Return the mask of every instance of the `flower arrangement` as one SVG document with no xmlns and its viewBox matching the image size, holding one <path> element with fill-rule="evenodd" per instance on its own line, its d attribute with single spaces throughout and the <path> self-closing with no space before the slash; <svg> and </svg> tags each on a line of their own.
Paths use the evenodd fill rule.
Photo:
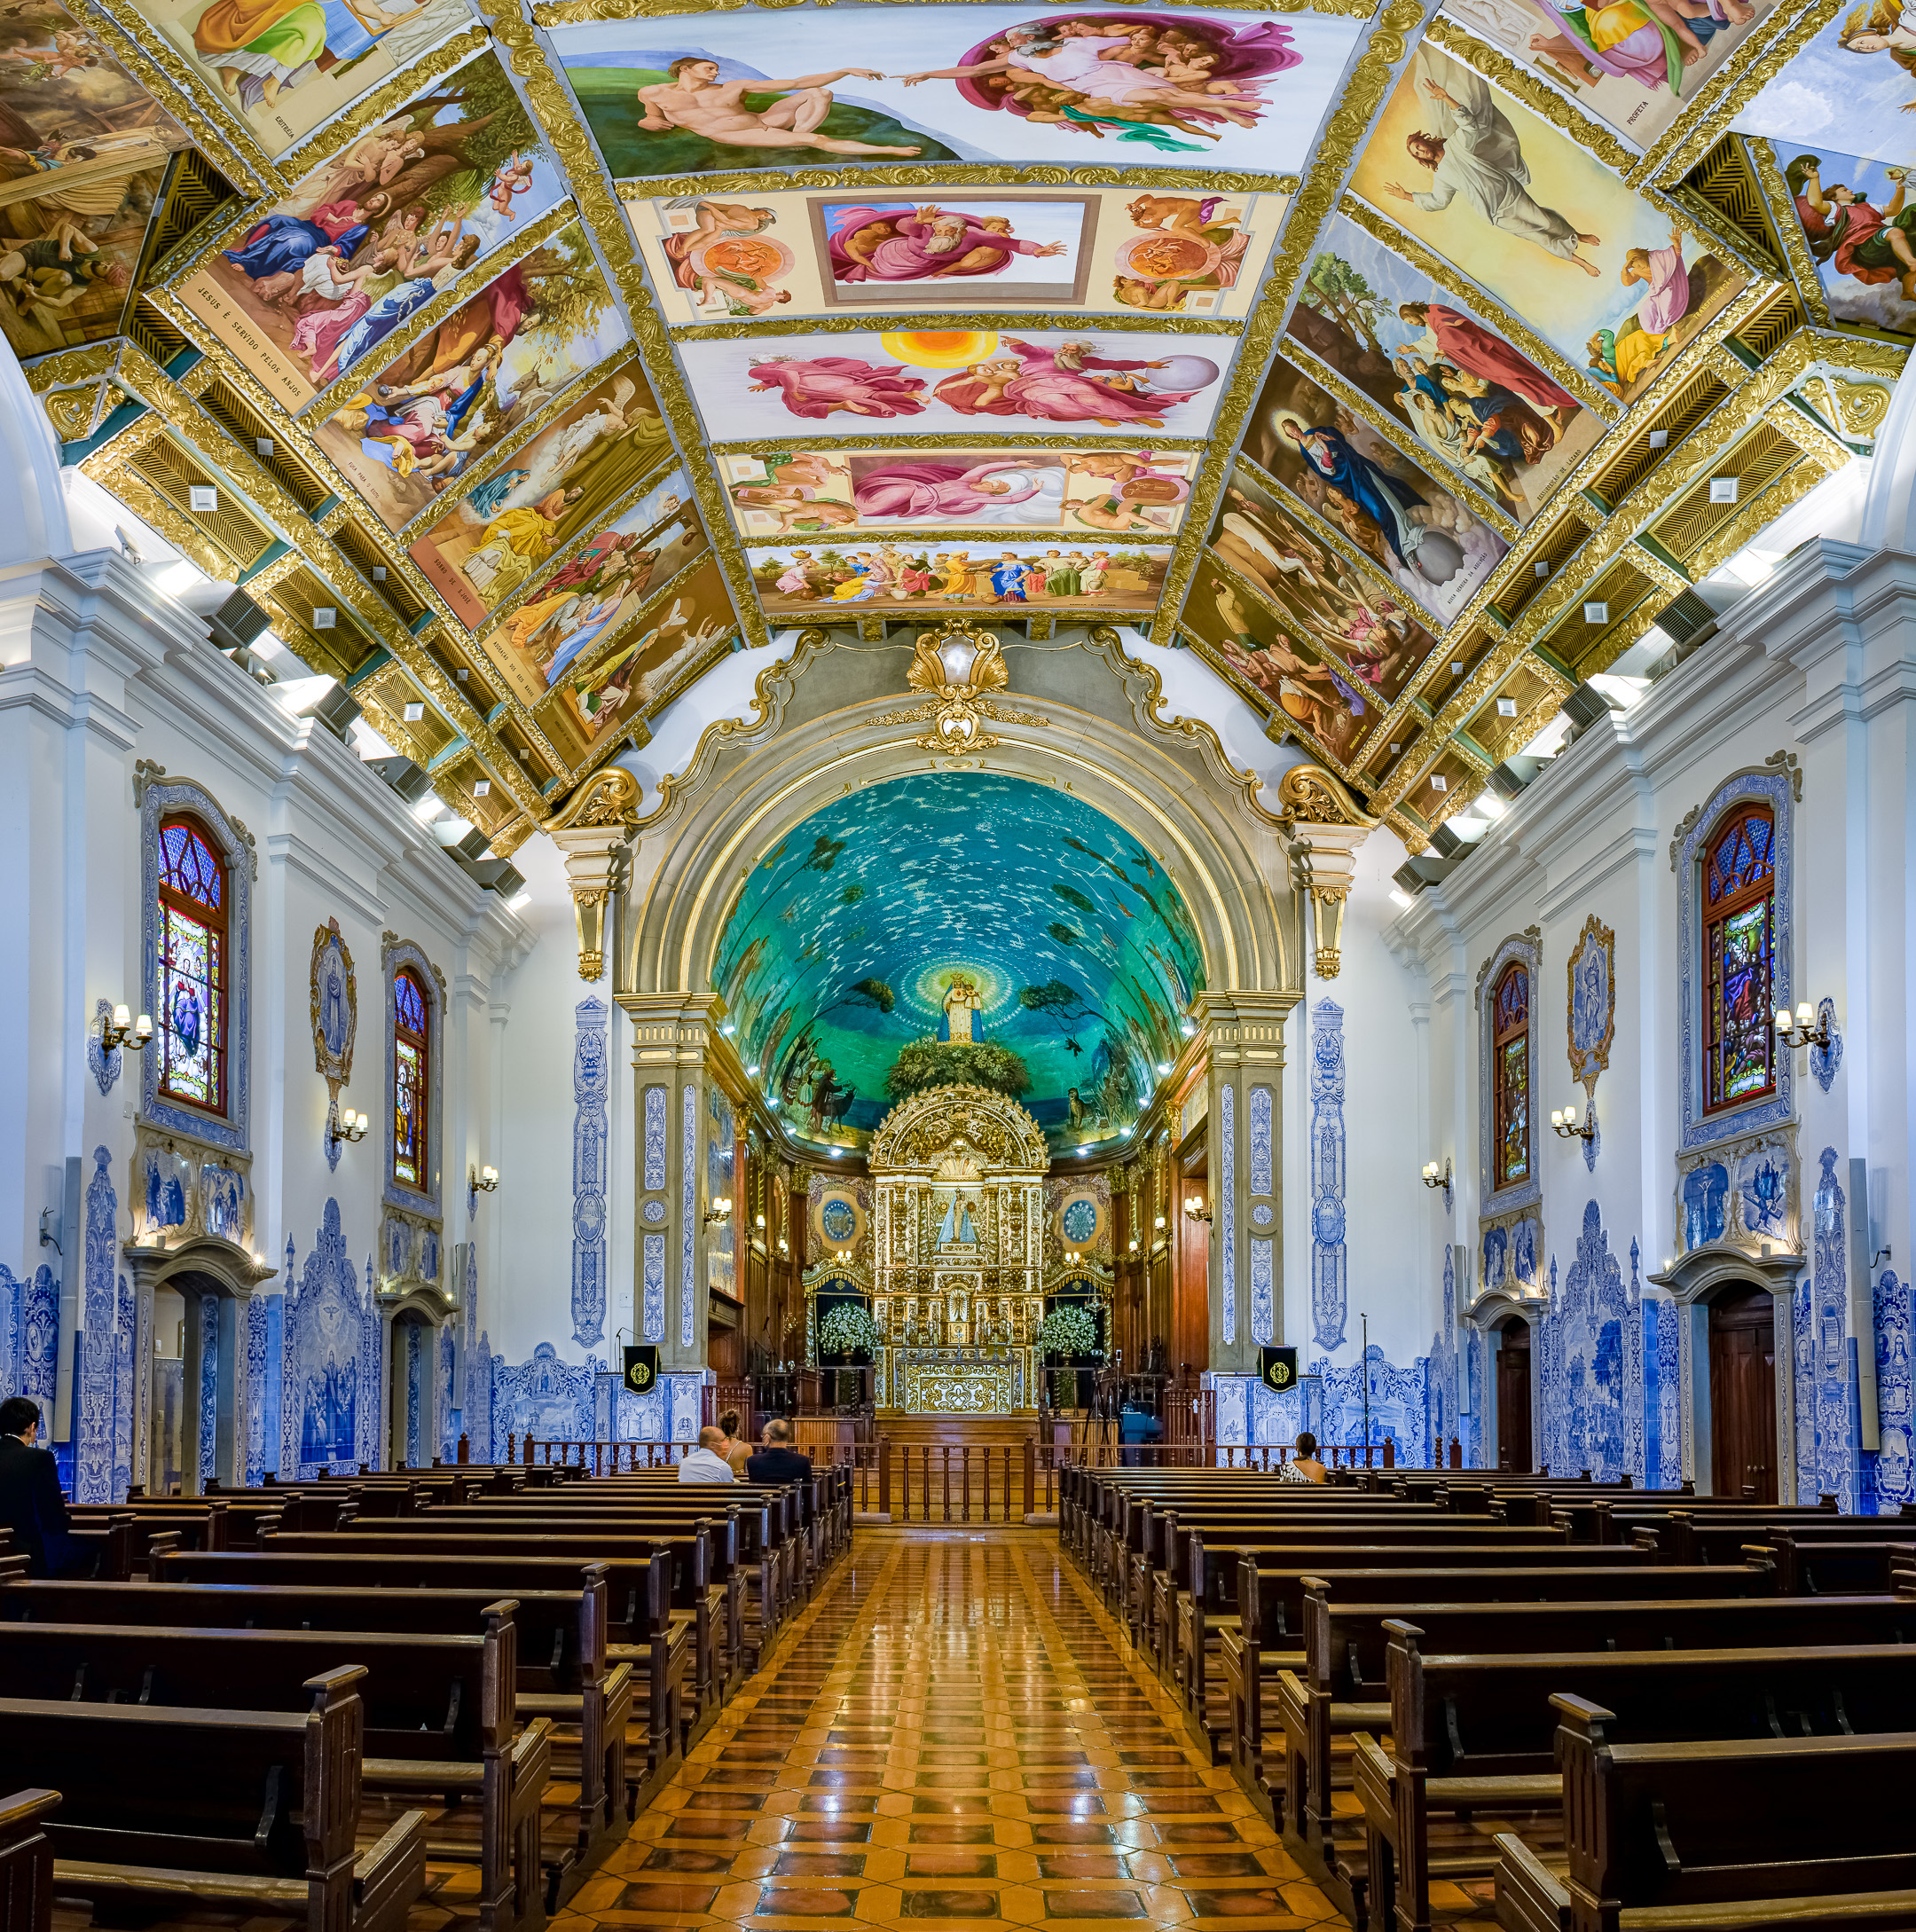
<svg viewBox="0 0 1916 1932">
<path fill-rule="evenodd" d="M 1049 1356 L 1089 1356 L 1102 1360 L 1103 1352 L 1098 1341 L 1099 1325 L 1095 1315 L 1083 1303 L 1059 1302 L 1046 1315 L 1037 1332 L 1039 1347 Z"/>
<path fill-rule="evenodd" d="M 860 1302 L 844 1301 L 832 1306 L 821 1323 L 818 1339 L 821 1355 L 844 1355 L 874 1352 L 883 1346 L 883 1334 L 868 1309 Z"/>
</svg>

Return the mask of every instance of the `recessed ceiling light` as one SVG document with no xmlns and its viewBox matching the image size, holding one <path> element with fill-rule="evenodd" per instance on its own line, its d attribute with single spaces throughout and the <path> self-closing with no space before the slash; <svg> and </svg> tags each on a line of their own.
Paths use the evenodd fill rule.
<svg viewBox="0 0 1916 1932">
<path fill-rule="evenodd" d="M 316 631 L 334 629 L 336 625 L 337 618 L 336 607 L 314 607 L 312 610 L 312 626 Z"/>
<path fill-rule="evenodd" d="M 1499 696 L 1496 702 L 1497 716 L 1504 718 L 1515 718 L 1518 709 L 1515 699 L 1506 696 Z"/>
<path fill-rule="evenodd" d="M 403 706 L 402 712 L 403 721 L 409 723 L 422 722 L 425 709 L 423 703 L 407 703 Z"/>
<path fill-rule="evenodd" d="M 1734 476 L 1712 476 L 1709 482 L 1709 501 L 1714 505 L 1735 505 L 1738 501 L 1739 479 Z"/>
<path fill-rule="evenodd" d="M 1462 675 L 1464 667 L 1462 661 L 1452 660 L 1449 666 L 1450 673 L 1454 677 Z"/>
<path fill-rule="evenodd" d="M 272 438 L 263 436 L 255 438 L 254 445 L 256 456 L 263 459 L 270 459 L 275 454 L 275 444 Z"/>
<path fill-rule="evenodd" d="M 1669 439 L 1669 433 L 1666 429 L 1659 428 L 1651 430 L 1647 439 L 1649 446 L 1653 449 L 1661 449 L 1667 446 Z"/>
<path fill-rule="evenodd" d="M 1429 781 L 1432 790 L 1440 793 L 1445 793 L 1448 789 L 1448 780 L 1443 774 L 1433 774 Z"/>
<path fill-rule="evenodd" d="M 490 795 L 491 786 L 491 780 L 482 779 L 475 781 L 472 787 L 473 794 L 475 798 L 486 797 Z"/>
<path fill-rule="evenodd" d="M 1549 574 L 1549 565 L 1546 560 L 1537 560 L 1534 565 L 1534 576 L 1539 579 L 1547 577 Z"/>
<path fill-rule="evenodd" d="M 1609 620 L 1607 602 L 1604 601 L 1586 601 L 1583 606 L 1583 618 L 1587 624 L 1597 625 L 1606 624 Z"/>
</svg>

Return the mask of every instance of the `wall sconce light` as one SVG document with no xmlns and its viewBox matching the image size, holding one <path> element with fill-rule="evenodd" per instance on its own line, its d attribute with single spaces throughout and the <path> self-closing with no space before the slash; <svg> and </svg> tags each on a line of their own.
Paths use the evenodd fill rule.
<svg viewBox="0 0 1916 1932">
<path fill-rule="evenodd" d="M 1206 1205 L 1203 1197 L 1194 1195 L 1186 1200 L 1183 1206 L 1183 1211 L 1187 1218 L 1198 1221 L 1210 1222 L 1213 1218 L 1212 1212 Z"/>
<path fill-rule="evenodd" d="M 327 1143 L 330 1150 L 336 1151 L 342 1143 L 358 1142 L 365 1137 L 368 1127 L 368 1119 L 365 1113 L 349 1109 L 334 1116 L 328 1122 L 326 1132 Z"/>
<path fill-rule="evenodd" d="M 781 1255 L 785 1256 L 789 1254 L 789 1245 L 787 1240 L 783 1237 L 780 1237 L 778 1244 L 778 1249 Z"/>
<path fill-rule="evenodd" d="M 1553 1110 L 1550 1117 L 1550 1126 L 1559 1136 L 1566 1139 L 1577 1138 L 1587 1142 L 1594 1140 L 1597 1129 L 1594 1110 L 1579 1124 L 1577 1108 L 1573 1104 L 1559 1110 Z"/>
<path fill-rule="evenodd" d="M 1798 1004 L 1793 1019 L 1788 1009 L 1777 1009 L 1775 1015 L 1775 1026 L 1779 1044 L 1787 1048 L 1815 1048 L 1827 1052 L 1833 1042 L 1829 1015 L 1825 1015 L 1819 1020 L 1816 1007 L 1806 1001 Z"/>
<path fill-rule="evenodd" d="M 1426 1161 L 1421 1172 L 1422 1183 L 1428 1189 L 1442 1189 L 1447 1213 L 1452 1206 L 1453 1174 L 1450 1158 L 1447 1156 L 1441 1171 L 1435 1160 Z"/>
<path fill-rule="evenodd" d="M 499 1183 L 498 1170 L 490 1165 L 475 1170 L 469 1163 L 468 1176 L 468 1187 L 470 1191 L 491 1192 L 496 1190 Z"/>
<path fill-rule="evenodd" d="M 710 1226 L 722 1225 L 729 1220 L 733 1205 L 730 1198 L 719 1198 L 711 1202 L 703 1216 L 704 1223 Z"/>
<path fill-rule="evenodd" d="M 123 1046 L 136 1051 L 143 1050 L 153 1033 L 151 1016 L 142 1013 L 135 1020 L 126 1004 L 116 1004 L 109 1015 L 102 1013 L 98 1023 L 102 1052 L 108 1054 Z"/>
<path fill-rule="evenodd" d="M 1165 1215 L 1159 1214 L 1154 1217 L 1153 1226 L 1155 1230 L 1161 1231 L 1166 1228 Z"/>
<path fill-rule="evenodd" d="M 1140 1244 L 1136 1237 L 1131 1237 L 1129 1241 L 1129 1251 L 1135 1253 L 1138 1251 Z"/>
<path fill-rule="evenodd" d="M 756 1225 L 758 1229 L 762 1229 L 766 1227 L 766 1218 L 761 1212 L 756 1215 Z"/>
</svg>

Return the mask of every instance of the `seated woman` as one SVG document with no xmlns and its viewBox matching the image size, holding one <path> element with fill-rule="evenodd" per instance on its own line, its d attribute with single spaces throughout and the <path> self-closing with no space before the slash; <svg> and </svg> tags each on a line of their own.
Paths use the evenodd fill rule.
<svg viewBox="0 0 1916 1932">
<path fill-rule="evenodd" d="M 1296 1439 L 1292 1459 L 1279 1466 L 1278 1478 L 1285 1482 L 1324 1484 L 1328 1480 L 1328 1471 L 1318 1457 L 1318 1446 L 1315 1435 L 1310 1431 L 1301 1431 Z"/>
</svg>

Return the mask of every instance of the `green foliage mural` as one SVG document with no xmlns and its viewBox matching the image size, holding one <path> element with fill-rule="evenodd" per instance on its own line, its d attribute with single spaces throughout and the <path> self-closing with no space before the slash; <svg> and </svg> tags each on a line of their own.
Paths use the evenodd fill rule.
<svg viewBox="0 0 1916 1932">
<path fill-rule="evenodd" d="M 797 827 L 757 865 L 720 939 L 712 984 L 727 1005 L 742 1057 L 801 1138 L 860 1143 L 901 1095 L 962 1077 L 1017 1095 L 1059 1146 L 1113 1135 L 1132 1120 L 1154 1084 L 1156 1064 L 1177 1054 L 1182 1014 L 1205 982 L 1202 948 L 1190 911 L 1158 860 L 1116 824 L 1062 789 L 998 774 L 936 773 L 857 790 Z M 972 1006 L 960 1014 L 957 1041 L 946 1009 L 955 980 L 968 985 Z"/>
</svg>

